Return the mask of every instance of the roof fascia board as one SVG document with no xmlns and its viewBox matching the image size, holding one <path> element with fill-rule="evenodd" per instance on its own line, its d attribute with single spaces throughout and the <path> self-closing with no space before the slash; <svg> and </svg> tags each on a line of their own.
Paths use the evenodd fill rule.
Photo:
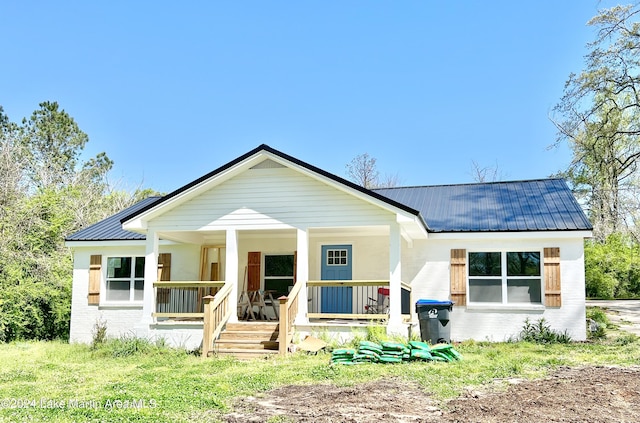
<svg viewBox="0 0 640 423">
<path fill-rule="evenodd" d="M 200 178 L 197 183 L 188 185 L 168 195 L 166 200 L 154 205 L 147 210 L 142 211 L 131 219 L 127 216 L 122 222 L 124 229 L 134 231 L 147 229 L 147 222 L 157 216 L 195 197 L 201 193 L 214 187 L 262 161 L 267 154 L 258 151 L 243 160 L 226 167 L 220 168 L 220 171 L 212 173 L 206 178 Z"/>
<path fill-rule="evenodd" d="M 66 241 L 64 245 L 69 248 L 75 249 L 78 248 L 91 248 L 114 247 L 129 247 L 146 246 L 146 240 L 87 240 L 85 241 Z M 163 246 L 178 245 L 179 243 L 175 241 L 159 239 L 159 245 Z"/>
<path fill-rule="evenodd" d="M 523 231 L 501 232 L 458 232 L 436 233 L 430 233 L 429 236 L 431 240 L 449 240 L 453 239 L 460 240 L 470 240 L 503 239 L 507 240 L 524 239 L 561 239 L 592 238 L 592 231 L 576 230 L 565 230 L 563 231 Z"/>
</svg>

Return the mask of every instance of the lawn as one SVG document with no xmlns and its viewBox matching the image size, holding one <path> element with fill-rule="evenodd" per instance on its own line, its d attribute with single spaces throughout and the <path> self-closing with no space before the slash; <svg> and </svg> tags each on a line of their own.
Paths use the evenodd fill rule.
<svg viewBox="0 0 640 423">
<path fill-rule="evenodd" d="M 274 358 L 243 362 L 230 359 L 209 358 L 205 360 L 185 352 L 143 344 L 137 346 L 133 340 L 115 345 L 111 344 L 95 349 L 82 345 L 71 345 L 61 342 L 18 342 L 0 345 L 0 421 L 109 422 L 194 422 L 217 421 L 222 414 L 229 411 L 234 399 L 241 396 L 255 395 L 275 387 L 287 384 L 331 383 L 343 386 L 382 378 L 395 377 L 416 382 L 437 399 L 448 399 L 457 395 L 466 387 L 488 384 L 496 378 L 538 378 L 561 366 L 615 365 L 626 366 L 640 364 L 640 342 L 633 336 L 619 335 L 601 342 L 543 345 L 523 342 L 513 343 L 463 343 L 455 346 L 464 358 L 458 363 L 436 363 L 365 364 L 354 366 L 329 366 L 330 354 L 307 355 L 301 352 L 286 358 Z"/>
</svg>

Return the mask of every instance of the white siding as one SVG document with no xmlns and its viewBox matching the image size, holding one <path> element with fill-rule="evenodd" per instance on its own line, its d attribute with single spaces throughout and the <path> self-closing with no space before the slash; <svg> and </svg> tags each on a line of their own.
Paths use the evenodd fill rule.
<svg viewBox="0 0 640 423">
<path fill-rule="evenodd" d="M 102 254 L 103 258 L 102 268 L 103 272 L 103 278 L 101 286 L 101 300 L 104 300 L 104 273 L 106 266 L 105 256 L 144 256 L 145 250 L 143 246 L 135 247 L 123 247 L 83 248 L 75 248 L 74 253 L 74 263 L 70 330 L 70 342 L 90 343 L 92 339 L 92 332 L 97 321 L 102 320 L 106 322 L 108 336 L 113 337 L 134 333 L 136 325 L 142 320 L 142 305 L 128 306 L 89 305 L 87 300 L 89 280 L 89 261 L 91 255 Z M 184 245 L 159 248 L 161 253 L 167 252 L 172 254 L 172 262 L 171 277 L 175 280 L 197 280 L 199 265 L 199 246 Z M 153 336 L 164 336 L 168 342 L 177 345 L 190 345 L 201 342 L 202 335 L 201 330 L 192 334 L 186 327 L 180 331 L 174 329 L 164 334 L 155 330 L 151 332 Z M 189 334 L 188 340 L 185 333 Z"/>
<path fill-rule="evenodd" d="M 396 218 L 394 214 L 291 169 L 281 168 L 277 169 L 251 169 L 200 195 L 150 221 L 149 225 L 159 229 L 176 230 L 217 230 L 228 227 L 246 228 L 331 227 L 373 225 L 383 225 Z"/>
<path fill-rule="evenodd" d="M 574 340 L 584 340 L 586 336 L 583 240 L 579 238 L 569 239 L 512 239 L 488 238 L 484 240 L 439 240 L 419 241 L 414 243 L 414 248 L 404 250 L 403 259 L 403 279 L 411 283 L 413 302 L 423 298 L 427 299 L 448 300 L 450 288 L 449 269 L 450 249 L 460 248 L 472 251 L 504 250 L 515 251 L 541 250 L 546 247 L 560 247 L 561 258 L 562 307 L 556 308 L 547 307 L 541 310 L 531 308 L 497 307 L 491 308 L 455 307 L 450 315 L 451 335 L 452 339 L 458 341 L 470 339 L 496 341 L 503 341 L 518 335 L 526 318 L 535 321 L 543 317 L 554 330 L 567 331 Z M 413 304 L 412 313 L 416 312 Z"/>
</svg>

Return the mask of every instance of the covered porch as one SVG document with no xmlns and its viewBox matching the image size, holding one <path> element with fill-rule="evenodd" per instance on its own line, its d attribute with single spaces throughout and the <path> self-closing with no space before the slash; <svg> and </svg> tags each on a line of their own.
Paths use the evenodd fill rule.
<svg viewBox="0 0 640 423">
<path fill-rule="evenodd" d="M 360 325 L 372 323 L 387 325 L 388 331 L 406 333 L 403 321 L 410 318 L 411 287 L 402 281 L 401 268 L 402 249 L 410 241 L 402 237 L 399 224 L 375 227 L 323 228 L 264 230 L 248 230 L 228 229 L 223 231 L 189 232 L 148 231 L 146 245 L 144 299 L 143 313 L 155 327 L 180 322 L 203 323 L 203 356 L 213 351 L 215 342 L 227 323 L 260 320 L 277 322 L 279 347 L 282 353 L 286 352 L 297 325 L 308 326 L 327 324 Z M 189 257 L 160 252 L 160 240 L 188 247 Z M 198 264 L 198 280 L 182 280 L 182 260 Z"/>
</svg>

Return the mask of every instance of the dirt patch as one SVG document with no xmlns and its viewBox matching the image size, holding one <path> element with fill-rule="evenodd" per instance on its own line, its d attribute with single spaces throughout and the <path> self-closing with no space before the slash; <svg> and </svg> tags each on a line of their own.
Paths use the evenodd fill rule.
<svg viewBox="0 0 640 423">
<path fill-rule="evenodd" d="M 469 391 L 458 398 L 440 405 L 417 385 L 393 379 L 347 387 L 322 384 L 303 386 L 285 386 L 269 392 L 259 397 L 250 397 L 239 400 L 234 407 L 234 412 L 223 416 L 224 422 L 354 422 L 524 422 L 640 422 L 640 368 L 596 367 L 581 368 L 562 368 L 546 379 L 533 381 L 501 381 L 495 385 L 509 384 L 506 389 L 490 388 L 486 391 Z"/>
</svg>

